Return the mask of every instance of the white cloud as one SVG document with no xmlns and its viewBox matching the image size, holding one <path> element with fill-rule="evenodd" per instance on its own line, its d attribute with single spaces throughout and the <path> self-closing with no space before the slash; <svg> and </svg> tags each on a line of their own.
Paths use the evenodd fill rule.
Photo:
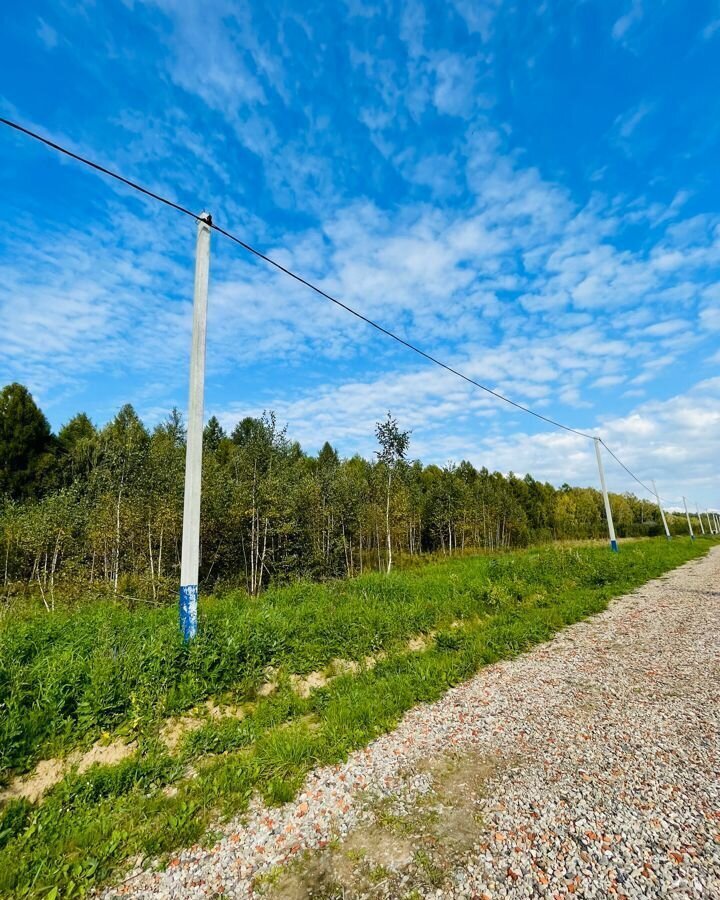
<svg viewBox="0 0 720 900">
<path fill-rule="evenodd" d="M 59 40 L 57 31 L 43 19 L 39 17 L 37 18 L 38 25 L 37 34 L 44 46 L 49 50 L 54 49 L 57 45 Z"/>
<path fill-rule="evenodd" d="M 433 93 L 433 102 L 440 113 L 456 116 L 469 116 L 480 99 L 476 90 L 476 61 L 454 53 L 445 53 L 433 56 L 431 64 L 435 78 Z"/>
<path fill-rule="evenodd" d="M 289 422 L 289 433 L 309 449 L 314 450 L 327 438 L 344 453 L 373 452 L 373 425 L 390 409 L 404 427 L 412 428 L 412 453 L 427 462 L 468 459 L 475 465 L 505 472 L 527 473 L 552 483 L 597 484 L 597 472 L 593 444 L 580 436 L 556 430 L 527 431 L 534 421 L 445 373 L 430 366 L 402 374 L 388 373 L 372 381 L 347 382 L 300 395 L 297 399 L 267 398 L 283 422 Z M 625 416 L 577 419 L 574 424 L 592 434 L 598 433 L 634 473 L 647 484 L 656 478 L 659 492 L 670 501 L 684 495 L 703 506 L 720 504 L 716 473 L 716 450 L 720 437 L 720 377 L 700 382 L 684 395 L 645 402 Z M 605 465 L 610 489 L 619 493 L 628 489 L 643 497 L 643 490 L 607 455 Z M 259 413 L 258 405 L 246 404 L 219 411 L 223 423 L 230 428 L 242 415 Z M 468 424 L 448 430 L 447 423 L 462 420 Z"/>
<path fill-rule="evenodd" d="M 360 113 L 376 144 L 409 184 L 427 186 L 438 195 L 462 194 L 463 207 L 408 199 L 394 206 L 359 198 L 349 203 L 334 184 L 335 161 L 312 152 L 313 132 L 330 126 L 303 110 L 308 129 L 300 138 L 282 141 L 264 109 L 266 98 L 286 95 L 284 61 L 269 54 L 242 13 L 222 3 L 209 10 L 174 0 L 156 0 L 170 22 L 166 65 L 173 80 L 231 121 L 238 139 L 263 161 L 266 182 L 278 205 L 315 214 L 312 225 L 273 231 L 246 210 L 229 154 L 210 154 L 179 108 L 153 124 L 124 113 L 117 117 L 129 138 L 124 154 L 139 163 L 166 159 L 168 183 L 191 184 L 200 194 L 216 177 L 240 199 L 224 201 L 215 218 L 232 229 L 239 221 L 267 252 L 389 328 L 524 402 L 549 411 L 562 402 L 589 419 L 596 391 L 628 383 L 627 398 L 655 380 L 686 350 L 720 327 L 717 294 L 712 293 L 720 260 L 720 216 L 714 213 L 681 218 L 689 194 L 680 190 L 665 204 L 593 194 L 584 204 L 505 148 L 503 136 L 479 118 L 449 154 L 426 147 L 395 150 L 398 125 L 433 110 L 461 117 L 476 103 L 485 58 L 429 51 L 422 6 L 406 7 L 402 30 L 410 60 L 405 71 L 374 54 L 354 52 L 354 60 L 374 87 Z M 181 379 L 176 362 L 187 355 L 192 235 L 174 224 L 163 242 L 142 228 L 142 220 L 111 207 L 102 233 L 70 227 L 51 249 L 10 250 L 1 278 L 9 299 L 0 301 L 0 325 L 10 335 L 3 350 L 6 371 L 56 395 L 78 380 L 105 370 L 153 371 L 149 386 L 166 380 L 169 394 Z M 210 377 L 259 364 L 291 368 L 333 362 L 376 368 L 408 359 L 369 328 L 273 270 L 251 260 L 217 236 L 213 240 L 209 346 Z M 471 399 L 464 387 L 410 373 L 402 384 L 420 398 L 408 411 L 415 419 L 430 415 L 438 435 L 426 437 L 424 446 L 460 446 L 463 438 L 451 430 L 468 410 L 493 424 L 497 413 Z M 352 434 L 359 435 L 376 413 L 364 408 L 363 390 L 385 398 L 386 384 L 364 376 L 357 391 L 348 387 L 337 399 L 328 385 L 309 402 L 282 398 L 296 421 L 335 423 L 334 403 L 360 410 Z M 495 5 L 459 4 L 471 32 L 491 34 Z M 629 111 L 616 122 L 619 136 L 629 139 L 652 108 L 646 104 Z M 187 234 L 187 253 L 181 263 L 171 264 L 171 234 Z M 18 314 L 11 301 L 19 295 L 28 303 Z M 624 242 L 630 224 L 640 239 Z M 176 163 L 180 143 L 190 151 Z"/>
<path fill-rule="evenodd" d="M 496 16 L 502 4 L 502 0 L 452 0 L 454 7 L 465 23 L 470 32 L 479 34 L 484 42 L 488 42 L 492 35 Z"/>
<path fill-rule="evenodd" d="M 719 30 L 720 32 L 720 17 L 711 21 L 703 28 L 702 35 L 703 39 L 708 40 L 712 39 Z"/>
<path fill-rule="evenodd" d="M 189 92 L 200 96 L 210 107 L 223 110 L 226 114 L 235 115 L 245 104 L 263 104 L 267 101 L 266 86 L 281 87 L 283 78 L 278 63 L 263 47 L 253 30 L 249 15 L 241 8 L 223 0 L 219 0 L 210 7 L 204 4 L 188 3 L 183 0 L 152 0 L 165 15 L 173 28 L 169 43 L 171 55 L 170 72 L 176 84 Z"/>
<path fill-rule="evenodd" d="M 616 20 L 612 29 L 612 35 L 615 40 L 622 41 L 633 26 L 639 23 L 643 17 L 643 9 L 642 0 L 632 0 L 631 6 L 628 12 Z"/>
<path fill-rule="evenodd" d="M 615 121 L 615 128 L 622 139 L 626 139 L 630 138 L 637 128 L 640 123 L 645 119 L 652 110 L 652 106 L 646 102 L 641 104 L 617 117 Z"/>
<path fill-rule="evenodd" d="M 390 212 L 364 200 L 329 214 L 320 228 L 284 236 L 262 249 L 364 313 L 442 357 L 473 358 L 471 373 L 529 402 L 552 403 L 554 397 L 577 408 L 587 402 L 591 386 L 604 389 L 622 376 L 637 387 L 651 382 L 705 332 L 691 327 L 693 305 L 700 301 L 699 323 L 705 331 L 717 328 L 717 293 L 712 268 L 718 258 L 717 221 L 706 216 L 668 224 L 656 242 L 635 253 L 615 247 L 602 200 L 596 199 L 578 209 L 564 191 L 500 152 L 491 134 L 472 144 L 465 174 L 478 187 L 475 205 L 461 211 L 410 204 Z M 34 246 L 30 261 L 19 253 L 6 256 L 23 260 L 22 267 L 7 263 L 2 278 L 14 295 L 29 298 L 28 309 L 14 322 L 5 349 L 6 367 L 46 387 L 82 376 L 81 347 L 93 372 L 124 359 L 132 341 L 134 366 L 161 365 L 164 348 L 184 357 L 189 330 L 189 268 L 193 260 L 190 227 L 184 272 L 168 262 L 174 223 L 163 246 L 151 225 L 116 210 L 101 234 L 87 234 L 83 225 L 46 251 Z M 383 352 L 396 352 L 368 328 L 278 272 L 252 260 L 217 236 L 213 242 L 209 345 L 211 364 L 219 372 L 280 356 L 291 366 L 309 359 L 363 359 L 382 342 Z M 74 311 L 71 320 L 53 312 L 64 308 Z M 11 304 L 8 299 L 3 312 L 9 328 Z"/>
<path fill-rule="evenodd" d="M 662 321 L 643 329 L 644 334 L 654 337 L 664 337 L 688 330 L 692 327 L 688 321 L 676 318 Z"/>
<path fill-rule="evenodd" d="M 602 388 L 615 387 L 623 383 L 627 379 L 622 375 L 605 375 L 595 380 L 592 384 L 593 387 Z"/>
</svg>

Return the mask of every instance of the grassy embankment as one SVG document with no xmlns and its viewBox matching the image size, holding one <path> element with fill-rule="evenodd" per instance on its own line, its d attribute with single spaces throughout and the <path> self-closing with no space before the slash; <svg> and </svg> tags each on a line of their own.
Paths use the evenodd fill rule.
<svg viewBox="0 0 720 900">
<path fill-rule="evenodd" d="M 337 761 L 391 727 L 416 703 L 433 700 L 485 664 L 512 655 L 548 638 L 561 627 L 603 609 L 611 599 L 708 550 L 710 539 L 626 542 L 617 556 L 600 547 L 550 547 L 494 556 L 467 557 L 384 576 L 370 575 L 353 580 L 320 584 L 305 583 L 270 591 L 255 601 L 239 594 L 201 603 L 201 636 L 188 648 L 178 638 L 176 609 L 128 611 L 117 604 L 101 603 L 54 615 L 6 616 L 0 625 L 0 780 L 31 769 L 37 760 L 85 746 L 107 732 L 138 740 L 137 752 L 114 766 L 94 766 L 82 775 L 70 771 L 37 805 L 15 800 L 0 808 L 0 896 L 75 897 L 115 874 L 131 856 L 158 856 L 201 839 L 213 822 L 242 810 L 255 790 L 272 802 L 290 800 L 312 766 Z M 208 698 L 243 707 L 244 716 L 207 717 L 171 754 L 160 738 L 161 723 Z M 360 671 L 342 674 L 303 698 L 293 691 L 290 677 L 324 669 L 337 659 L 361 661 Z M 432 631 L 435 635 L 423 650 L 408 651 L 408 638 Z M 257 693 L 272 665 L 278 689 L 265 697 Z M 375 667 L 362 666 L 363 659 L 382 650 L 384 654 Z"/>
</svg>

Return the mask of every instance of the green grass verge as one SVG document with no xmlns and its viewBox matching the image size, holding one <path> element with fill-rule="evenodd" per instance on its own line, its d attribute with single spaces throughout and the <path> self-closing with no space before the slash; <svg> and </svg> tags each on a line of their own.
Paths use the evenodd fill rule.
<svg viewBox="0 0 720 900">
<path fill-rule="evenodd" d="M 188 649 L 178 641 L 174 610 L 129 613 L 108 603 L 55 617 L 5 618 L 0 635 L 0 742 L 6 771 L 27 768 L 42 752 L 88 741 L 108 727 L 133 732 L 140 738 L 138 754 L 114 766 L 96 766 L 82 775 L 71 773 L 37 806 L 19 800 L 0 809 L 0 897 L 79 897 L 117 872 L 130 857 L 161 855 L 199 840 L 214 820 L 242 811 L 254 790 L 276 804 L 290 800 L 313 765 L 335 762 L 395 725 L 415 703 L 434 700 L 487 663 L 513 655 L 550 636 L 565 625 L 602 610 L 610 599 L 704 552 L 712 541 L 678 539 L 625 543 L 617 556 L 600 547 L 546 548 L 503 555 L 460 559 L 395 574 L 320 585 L 304 583 L 270 592 L 255 601 L 239 595 L 207 600 L 201 607 L 201 637 Z M 235 700 L 253 699 L 265 665 L 300 674 L 324 667 L 335 657 L 359 659 L 382 648 L 388 655 L 373 669 L 338 677 L 306 699 L 298 698 L 285 683 L 275 695 L 257 699 L 247 718 L 210 721 L 187 737 L 173 758 L 155 737 L 162 718 L 218 693 L 232 691 Z M 424 652 L 408 653 L 402 648 L 410 634 L 437 629 L 433 643 Z M 196 777 L 183 777 L 188 762 L 195 766 Z"/>
</svg>

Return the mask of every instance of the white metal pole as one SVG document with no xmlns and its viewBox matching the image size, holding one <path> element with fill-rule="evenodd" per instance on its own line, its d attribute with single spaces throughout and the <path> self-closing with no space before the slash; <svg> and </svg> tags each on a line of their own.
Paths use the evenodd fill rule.
<svg viewBox="0 0 720 900">
<path fill-rule="evenodd" d="M 204 381 L 206 341 L 207 304 L 209 276 L 211 216 L 203 212 L 197 222 L 196 254 L 193 305 L 193 324 L 190 369 L 182 544 L 180 598 L 180 624 L 184 640 L 188 641 L 194 638 L 197 632 L 197 620 L 202 456 Z"/>
<path fill-rule="evenodd" d="M 657 492 L 655 481 L 653 479 L 652 483 L 661 517 L 665 532 L 667 540 L 670 540 L 671 538 L 665 515 L 659 496 Z"/>
<path fill-rule="evenodd" d="M 602 490 L 608 528 L 611 550 L 618 553 L 618 548 L 609 498 L 606 486 L 605 478 L 600 447 L 600 439 L 596 437 L 594 440 L 598 465 L 601 488 Z"/>
<path fill-rule="evenodd" d="M 693 541 L 695 539 L 691 522 L 688 510 L 686 498 L 683 496 L 683 500 L 686 516 L 690 536 Z"/>
<path fill-rule="evenodd" d="M 714 532 L 712 524 L 708 510 L 707 509 L 705 513 L 708 524 L 708 530 L 711 536 Z"/>
<path fill-rule="evenodd" d="M 696 504 L 696 510 L 698 519 L 700 524 L 701 532 L 704 536 L 705 530 L 701 515 L 699 510 L 699 506 L 700 505 Z"/>
</svg>

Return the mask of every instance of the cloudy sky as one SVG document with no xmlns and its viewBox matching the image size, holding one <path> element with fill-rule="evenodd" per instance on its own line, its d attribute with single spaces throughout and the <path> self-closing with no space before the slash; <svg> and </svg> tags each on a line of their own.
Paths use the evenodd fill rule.
<svg viewBox="0 0 720 900">
<path fill-rule="evenodd" d="M 40 0 L 0 11 L 0 112 L 197 211 L 209 209 L 217 222 L 363 312 L 481 382 L 576 428 L 600 434 L 642 479 L 656 478 L 662 495 L 720 508 L 720 168 L 720 3 L 624 0 L 528 3 L 487 0 L 390 4 L 368 0 L 324 3 Z M 81 408 L 102 424 L 129 400 L 150 424 L 186 403 L 195 223 L 4 129 L 0 131 L 0 380 L 26 382 L 56 428 Z M 564 483 L 595 484 L 593 444 L 519 413 L 418 358 L 215 234 L 212 249 L 206 406 L 226 424 L 271 407 L 309 451 L 328 439 L 344 454 L 373 451 L 373 423 L 390 410 L 412 434 L 413 456 L 440 463 L 462 460 Z M 608 458 L 607 479 L 615 491 L 634 487 L 624 471 Z"/>
</svg>

